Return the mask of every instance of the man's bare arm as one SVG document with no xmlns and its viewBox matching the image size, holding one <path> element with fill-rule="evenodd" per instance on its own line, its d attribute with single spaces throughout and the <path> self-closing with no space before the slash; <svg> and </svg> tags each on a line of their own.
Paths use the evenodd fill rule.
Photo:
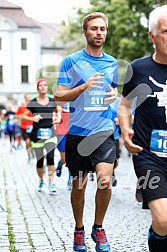
<svg viewBox="0 0 167 252">
<path fill-rule="evenodd" d="M 131 100 L 127 100 L 125 97 L 121 96 L 121 99 L 118 108 L 118 115 L 121 131 L 121 132 L 123 136 L 125 147 L 127 148 L 128 152 L 133 154 L 134 155 L 139 155 L 137 154 L 143 150 L 143 148 L 142 147 L 133 143 L 132 140 L 134 134 L 134 130 L 131 128 L 132 120 L 132 115 L 133 99 Z"/>
<path fill-rule="evenodd" d="M 57 90 L 54 94 L 54 97 L 57 102 L 67 102 L 71 101 L 75 99 L 82 94 L 85 90 L 94 88 L 98 88 L 101 89 L 101 86 L 97 86 L 99 85 L 103 85 L 104 83 L 104 76 L 100 73 L 95 73 L 94 75 L 89 78 L 87 82 L 86 82 L 81 85 L 71 89 L 63 85 L 59 84 Z"/>
<path fill-rule="evenodd" d="M 76 87 L 72 89 L 69 88 L 63 85 L 60 85 L 59 83 L 57 90 L 54 95 L 54 97 L 57 102 L 61 102 L 65 103 L 71 101 L 75 99 L 84 92 L 87 88 L 87 87 L 86 83 L 85 83 L 80 86 Z"/>
<path fill-rule="evenodd" d="M 121 96 L 121 98 L 118 108 L 118 114 L 119 122 L 121 129 L 121 131 L 124 138 L 124 135 L 126 135 L 126 133 L 131 127 L 132 118 L 132 114 L 133 100 L 127 100 L 125 97 Z"/>
</svg>

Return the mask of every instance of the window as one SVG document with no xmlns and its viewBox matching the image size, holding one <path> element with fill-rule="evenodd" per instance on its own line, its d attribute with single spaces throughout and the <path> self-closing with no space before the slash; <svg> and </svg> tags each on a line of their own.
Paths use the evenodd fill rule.
<svg viewBox="0 0 167 252">
<path fill-rule="evenodd" d="M 27 50 L 27 39 L 23 38 L 21 40 L 21 49 L 23 50 Z"/>
<path fill-rule="evenodd" d="M 2 50 L 2 39 L 0 37 L 0 50 Z"/>
<path fill-rule="evenodd" d="M 3 83 L 3 67 L 4 66 L 0 65 L 0 83 Z"/>
<path fill-rule="evenodd" d="M 28 79 L 28 66 L 21 66 L 21 79 L 22 83 L 28 83 L 29 82 Z"/>
</svg>

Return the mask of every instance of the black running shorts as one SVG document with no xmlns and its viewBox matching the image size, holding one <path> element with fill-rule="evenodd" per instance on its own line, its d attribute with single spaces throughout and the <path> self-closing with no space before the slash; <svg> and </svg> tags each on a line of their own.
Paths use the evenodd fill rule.
<svg viewBox="0 0 167 252">
<path fill-rule="evenodd" d="M 167 198 L 167 171 L 161 169 L 163 168 L 155 166 L 152 164 L 147 164 L 139 166 L 138 165 L 135 169 L 135 172 L 138 178 L 139 186 L 139 190 L 140 188 L 143 196 L 143 209 L 148 209 L 148 203 L 153 200 L 163 198 Z"/>
<path fill-rule="evenodd" d="M 75 177 L 84 176 L 85 172 L 94 171 L 97 164 L 102 162 L 109 163 L 114 163 L 116 156 L 116 152 L 115 141 L 112 133 L 109 136 L 109 132 L 101 132 L 90 136 L 79 136 L 68 134 L 66 140 L 65 152 L 66 160 L 66 165 L 69 169 L 71 173 L 72 176 Z"/>
<path fill-rule="evenodd" d="M 21 129 L 21 135 L 24 141 L 25 140 L 29 138 L 30 140 L 30 134 L 26 132 L 26 130 L 21 128 L 20 131 Z"/>
</svg>

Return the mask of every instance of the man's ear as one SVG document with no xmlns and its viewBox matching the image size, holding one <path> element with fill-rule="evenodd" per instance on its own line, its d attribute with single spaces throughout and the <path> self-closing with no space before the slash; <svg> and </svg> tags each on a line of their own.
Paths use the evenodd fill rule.
<svg viewBox="0 0 167 252">
<path fill-rule="evenodd" d="M 155 39 L 154 41 L 154 34 L 153 36 L 152 32 L 148 32 L 149 37 L 153 44 L 154 44 Z"/>
<path fill-rule="evenodd" d="M 83 34 L 86 38 L 87 34 L 87 31 L 85 30 L 83 30 Z"/>
</svg>

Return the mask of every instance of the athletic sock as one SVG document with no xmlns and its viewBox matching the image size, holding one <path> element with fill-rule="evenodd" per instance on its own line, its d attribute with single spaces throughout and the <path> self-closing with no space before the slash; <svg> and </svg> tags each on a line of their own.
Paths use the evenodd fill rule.
<svg viewBox="0 0 167 252">
<path fill-rule="evenodd" d="M 75 227 L 75 231 L 84 231 L 84 226 L 83 226 L 79 228 L 77 227 Z"/>
<path fill-rule="evenodd" d="M 102 225 L 94 224 L 93 227 L 94 231 L 95 230 L 98 228 L 102 228 Z"/>
<path fill-rule="evenodd" d="M 167 236 L 162 236 L 158 235 L 153 231 L 152 226 L 151 226 L 149 230 L 148 237 L 148 243 L 150 252 L 166 252 L 167 250 Z"/>
</svg>

